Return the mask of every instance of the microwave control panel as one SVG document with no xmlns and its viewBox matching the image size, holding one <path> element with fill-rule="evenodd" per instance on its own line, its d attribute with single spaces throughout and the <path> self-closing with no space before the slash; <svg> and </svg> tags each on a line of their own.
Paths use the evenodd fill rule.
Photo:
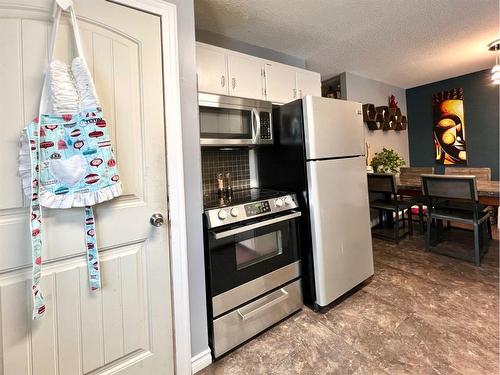
<svg viewBox="0 0 500 375">
<path fill-rule="evenodd" d="M 261 112 L 259 113 L 260 121 L 260 137 L 261 139 L 270 140 L 271 138 L 271 125 L 270 112 Z"/>
<path fill-rule="evenodd" d="M 260 214 L 271 212 L 271 209 L 268 201 L 260 201 L 262 202 L 257 202 L 245 205 L 245 212 L 248 218 L 249 217 L 254 216 Z"/>
</svg>

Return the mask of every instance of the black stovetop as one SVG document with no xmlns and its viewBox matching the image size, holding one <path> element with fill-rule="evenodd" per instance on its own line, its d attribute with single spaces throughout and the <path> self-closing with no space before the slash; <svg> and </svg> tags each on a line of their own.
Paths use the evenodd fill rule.
<svg viewBox="0 0 500 375">
<path fill-rule="evenodd" d="M 229 196 L 220 197 L 216 194 L 204 197 L 204 210 L 208 210 L 218 208 L 253 202 L 256 201 L 263 200 L 275 197 L 282 195 L 286 195 L 287 193 L 280 191 L 268 189 L 250 188 L 252 189 L 237 190 L 233 192 L 232 196 L 228 197 Z"/>
</svg>

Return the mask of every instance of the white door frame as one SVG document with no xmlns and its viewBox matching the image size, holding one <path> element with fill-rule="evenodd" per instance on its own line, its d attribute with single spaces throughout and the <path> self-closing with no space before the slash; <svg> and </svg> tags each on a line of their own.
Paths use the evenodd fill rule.
<svg viewBox="0 0 500 375">
<path fill-rule="evenodd" d="M 191 374 L 191 353 L 189 307 L 188 269 L 187 258 L 187 243 L 184 183 L 180 96 L 178 53 L 177 13 L 176 5 L 162 0 L 106 0 L 110 2 L 120 4 L 157 15 L 161 18 L 163 74 L 164 108 L 165 129 L 166 133 L 168 200 L 168 216 L 170 243 L 170 265 L 172 292 L 172 307 L 174 342 L 174 351 L 176 374 Z"/>
</svg>

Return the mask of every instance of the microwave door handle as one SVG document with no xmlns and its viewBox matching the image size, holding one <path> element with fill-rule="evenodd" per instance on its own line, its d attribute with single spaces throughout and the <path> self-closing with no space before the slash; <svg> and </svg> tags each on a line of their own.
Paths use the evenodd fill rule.
<svg viewBox="0 0 500 375">
<path fill-rule="evenodd" d="M 290 214 L 263 221 L 240 227 L 217 233 L 213 232 L 214 237 L 216 240 L 221 239 L 228 237 L 255 229 L 263 227 L 268 225 L 277 223 L 289 220 L 295 218 L 302 216 L 301 212 L 292 212 Z"/>
<path fill-rule="evenodd" d="M 260 130 L 259 132 L 258 125 L 258 114 L 256 109 L 254 108 L 253 107 L 251 111 L 252 121 L 252 135 L 253 143 L 255 143 L 258 141 Z"/>
</svg>

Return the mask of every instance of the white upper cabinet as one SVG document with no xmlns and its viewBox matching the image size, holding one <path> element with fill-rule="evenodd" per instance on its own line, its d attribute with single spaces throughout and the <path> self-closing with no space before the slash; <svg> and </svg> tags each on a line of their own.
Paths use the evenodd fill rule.
<svg viewBox="0 0 500 375">
<path fill-rule="evenodd" d="M 276 63 L 266 63 L 265 66 L 266 90 L 267 96 L 267 100 L 278 103 L 287 103 L 296 99 L 298 94 L 296 86 L 296 71 L 291 67 Z"/>
<path fill-rule="evenodd" d="M 265 99 L 263 81 L 263 73 L 262 75 L 263 64 L 260 59 L 238 55 L 228 55 L 227 58 L 230 81 L 228 82 L 229 86 L 229 94 L 233 96 L 260 99 Z"/>
<path fill-rule="evenodd" d="M 222 51 L 201 45 L 197 45 L 197 64 L 198 86 L 198 90 L 201 92 L 206 92 L 227 95 L 228 93 L 229 81 L 227 71 L 226 54 Z"/>
<path fill-rule="evenodd" d="M 264 100 L 284 104 L 307 95 L 321 96 L 321 83 L 319 74 L 295 67 L 263 59 L 203 43 L 197 42 L 197 59 L 198 91 L 203 92 Z"/>
<path fill-rule="evenodd" d="M 301 98 L 306 95 L 317 96 L 321 96 L 321 79 L 319 73 L 303 70 L 298 70 L 296 73 L 297 83 L 298 97 Z"/>
</svg>

